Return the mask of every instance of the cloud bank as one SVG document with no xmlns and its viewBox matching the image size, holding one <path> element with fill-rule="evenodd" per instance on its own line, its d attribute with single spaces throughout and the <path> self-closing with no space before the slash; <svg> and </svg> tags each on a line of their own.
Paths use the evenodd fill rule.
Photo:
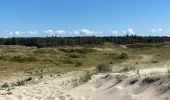
<svg viewBox="0 0 170 100">
<path fill-rule="evenodd" d="M 137 34 L 135 30 L 133 28 L 129 28 L 124 30 L 119 30 L 105 31 L 107 32 L 103 31 L 96 31 L 85 29 L 80 29 L 71 31 L 61 30 L 55 30 L 49 29 L 42 31 L 12 31 L 6 32 L 5 36 L 8 37 L 42 37 L 51 36 L 64 37 L 68 37 L 72 36 L 70 37 L 79 36 L 124 36 L 128 34 L 129 35 L 140 35 L 138 34 Z M 161 28 L 157 28 L 149 30 L 147 35 L 156 36 L 154 35 L 162 36 L 160 35 L 164 36 L 167 35 L 165 36 L 170 36 L 170 35 L 168 35 L 170 32 L 170 30 L 166 30 Z"/>
</svg>

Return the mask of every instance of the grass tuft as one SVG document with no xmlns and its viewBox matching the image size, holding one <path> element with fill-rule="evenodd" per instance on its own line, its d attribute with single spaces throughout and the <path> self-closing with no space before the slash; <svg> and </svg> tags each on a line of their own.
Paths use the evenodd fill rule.
<svg viewBox="0 0 170 100">
<path fill-rule="evenodd" d="M 102 73 L 111 72 L 112 72 L 112 70 L 111 66 L 108 65 L 110 64 L 104 63 L 102 64 L 100 64 L 96 66 L 96 72 Z"/>
<path fill-rule="evenodd" d="M 126 65 L 118 72 L 129 72 L 127 71 L 135 70 L 137 67 L 134 65 L 128 64 L 130 65 Z"/>
</svg>

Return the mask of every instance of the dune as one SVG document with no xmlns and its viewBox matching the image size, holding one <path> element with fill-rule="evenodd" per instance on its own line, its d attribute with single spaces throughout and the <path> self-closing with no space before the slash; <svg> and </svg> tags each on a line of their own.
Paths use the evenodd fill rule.
<svg viewBox="0 0 170 100">
<path fill-rule="evenodd" d="M 168 74 L 167 69 L 167 68 L 152 68 L 145 69 L 147 68 L 139 70 L 140 73 L 131 72 L 123 73 L 100 73 L 92 76 L 91 80 L 87 82 L 83 83 L 79 80 L 74 81 L 75 77 L 79 77 L 83 75 L 83 71 L 80 71 L 70 72 L 60 75 L 46 76 L 42 79 L 37 82 L 38 83 L 33 83 L 27 84 L 23 86 L 18 86 L 11 90 L 0 90 L 0 100 L 168 100 L 168 95 L 170 92 L 166 89 L 170 87 L 169 83 L 166 81 L 164 81 L 169 79 L 165 76 Z M 164 80 L 159 79 L 152 82 L 147 80 L 145 84 L 144 80 L 145 78 L 154 76 L 157 74 L 149 74 L 154 72 L 159 72 L 158 76 L 163 77 L 165 80 Z M 118 80 L 118 75 L 126 76 L 123 80 L 119 81 Z M 158 89 L 161 85 L 163 90 L 158 90 Z M 162 82 L 160 85 L 160 81 L 162 81 Z M 138 78 L 138 80 L 134 79 Z"/>
</svg>

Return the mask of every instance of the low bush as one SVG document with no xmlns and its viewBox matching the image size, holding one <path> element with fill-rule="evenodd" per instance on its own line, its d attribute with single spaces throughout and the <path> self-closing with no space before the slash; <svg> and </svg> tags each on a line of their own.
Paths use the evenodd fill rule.
<svg viewBox="0 0 170 100">
<path fill-rule="evenodd" d="M 20 86 L 24 85 L 28 82 L 32 80 L 32 77 L 28 77 L 28 78 L 22 80 L 18 80 L 15 85 L 16 86 Z"/>
<path fill-rule="evenodd" d="M 100 64 L 96 66 L 96 72 L 102 73 L 111 72 L 112 72 L 112 70 L 111 66 L 108 65 L 110 64 L 102 63 L 104 64 Z"/>
<path fill-rule="evenodd" d="M 75 67 L 79 67 L 83 64 L 81 62 L 76 62 Z"/>
<path fill-rule="evenodd" d="M 121 59 L 125 59 L 128 58 L 128 54 L 127 54 L 123 52 L 124 53 L 120 53 L 122 54 L 118 57 Z"/>
<path fill-rule="evenodd" d="M 154 60 L 152 60 L 152 63 L 158 63 L 158 61 Z"/>
<path fill-rule="evenodd" d="M 5 88 L 9 87 L 9 85 L 6 81 L 5 83 L 1 85 L 1 88 Z"/>
</svg>

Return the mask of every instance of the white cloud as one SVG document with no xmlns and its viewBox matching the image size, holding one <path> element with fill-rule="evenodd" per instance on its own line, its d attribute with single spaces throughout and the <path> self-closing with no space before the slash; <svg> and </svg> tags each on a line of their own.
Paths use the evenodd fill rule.
<svg viewBox="0 0 170 100">
<path fill-rule="evenodd" d="M 59 30 L 55 31 L 50 29 L 43 32 L 44 33 L 48 35 L 53 35 L 56 36 L 54 35 L 61 36 L 67 33 L 67 32 L 63 30 Z"/>
<path fill-rule="evenodd" d="M 12 31 L 8 33 L 11 35 L 16 36 L 18 36 L 22 34 L 22 33 L 18 31 L 14 31 L 13 33 Z"/>
<path fill-rule="evenodd" d="M 60 35 L 65 34 L 66 34 L 66 31 L 62 30 L 59 30 L 55 32 Z"/>
<path fill-rule="evenodd" d="M 161 32 L 164 30 L 162 28 L 158 28 L 156 29 L 151 29 L 150 33 L 151 32 L 154 33 Z"/>
<path fill-rule="evenodd" d="M 134 34 L 135 33 L 133 29 L 127 29 L 127 33 Z"/>
<path fill-rule="evenodd" d="M 83 29 L 79 31 L 80 34 L 89 35 L 94 34 L 94 32 L 89 30 Z"/>
<path fill-rule="evenodd" d="M 125 30 L 124 31 L 119 30 L 115 30 L 108 32 L 98 31 L 94 31 L 86 29 L 83 29 L 71 31 L 62 31 L 64 30 L 57 31 L 49 30 L 45 33 L 53 33 L 53 35 L 59 35 L 59 32 L 61 36 L 94 36 L 92 35 L 99 36 L 109 36 L 113 35 L 118 36 L 119 35 L 124 35 L 129 34 L 130 35 L 135 34 L 134 29 L 130 28 Z M 121 33 L 123 32 L 123 34 Z"/>
<path fill-rule="evenodd" d="M 52 30 L 50 29 L 43 32 L 44 33 L 47 35 L 58 36 L 90 36 L 98 34 L 101 34 L 101 32 L 97 32 L 85 29 L 83 29 L 71 31 L 57 30 Z"/>
<path fill-rule="evenodd" d="M 24 32 L 20 31 L 11 31 L 7 33 L 11 36 L 17 36 L 28 35 L 32 35 L 30 36 L 34 35 L 37 35 L 39 33 L 36 31 L 28 31 Z"/>
<path fill-rule="evenodd" d="M 114 35 L 117 35 L 119 31 L 115 30 L 110 32 Z"/>
<path fill-rule="evenodd" d="M 39 34 L 38 33 L 37 31 L 29 31 L 28 34 L 35 35 Z"/>
<path fill-rule="evenodd" d="M 134 29 L 130 28 L 126 30 L 124 30 L 122 31 L 123 35 L 128 35 L 126 34 L 131 35 L 135 34 Z"/>
<path fill-rule="evenodd" d="M 152 34 L 153 33 L 157 32 L 157 30 L 153 29 L 151 29 Z"/>
<path fill-rule="evenodd" d="M 91 36 L 96 34 L 96 32 L 90 30 L 84 29 L 80 29 L 82 30 L 77 30 L 72 32 L 72 35 L 79 36 Z"/>
<path fill-rule="evenodd" d="M 61 30 L 54 30 L 50 29 L 43 31 L 6 31 L 4 32 L 6 37 L 29 37 L 34 36 L 32 37 L 41 36 L 39 37 L 44 36 L 42 37 L 49 36 L 60 36 L 64 37 L 69 36 L 94 36 L 92 35 L 97 36 L 123 36 L 129 34 L 127 35 L 132 35 L 136 34 L 136 33 L 133 28 L 127 28 L 129 29 L 121 30 L 115 30 L 117 29 L 110 31 L 96 31 L 85 29 L 80 29 L 71 31 Z M 142 33 L 137 35 L 147 35 L 160 36 L 164 35 L 165 36 L 169 34 L 170 34 L 170 28 L 169 30 L 167 29 L 157 28 L 153 29 L 155 28 L 152 29 L 144 32 L 148 34 L 146 34 Z"/>
<path fill-rule="evenodd" d="M 45 31 L 44 32 L 44 33 L 52 35 L 54 34 L 54 31 L 50 29 Z"/>
<path fill-rule="evenodd" d="M 161 28 L 158 29 L 159 33 L 160 32 L 164 30 Z"/>
</svg>

